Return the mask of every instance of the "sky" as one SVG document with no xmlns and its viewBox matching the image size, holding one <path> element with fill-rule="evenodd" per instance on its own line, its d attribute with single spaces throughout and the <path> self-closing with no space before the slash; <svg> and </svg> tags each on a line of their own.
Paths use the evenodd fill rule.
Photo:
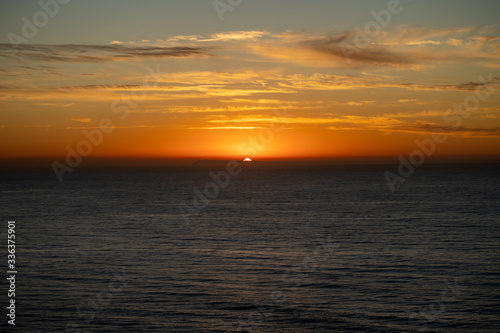
<svg viewBox="0 0 500 333">
<path fill-rule="evenodd" d="M 434 156 L 461 156 L 472 159 L 500 155 L 500 2 L 495 0 L 466 1 L 462 0 L 371 0 L 345 1 L 323 0 L 185 0 L 181 1 L 77 0 L 4 1 L 0 2 L 0 158 L 64 157 L 70 154 L 97 157 L 220 159 L 329 159 L 343 157 L 366 157 L 408 156 L 417 149 Z"/>
</svg>

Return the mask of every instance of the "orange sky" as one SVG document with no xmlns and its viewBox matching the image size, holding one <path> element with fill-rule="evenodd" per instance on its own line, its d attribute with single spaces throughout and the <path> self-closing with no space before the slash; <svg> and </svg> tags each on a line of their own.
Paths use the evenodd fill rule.
<svg viewBox="0 0 500 333">
<path fill-rule="evenodd" d="M 179 21 L 176 33 L 160 30 L 144 33 L 140 38 L 112 33 L 103 27 L 107 42 L 82 37 L 71 44 L 52 36 L 51 28 L 28 43 L 18 45 L 0 44 L 0 158 L 62 156 L 73 150 L 85 157 L 149 157 L 211 159 L 216 158 L 293 159 L 407 155 L 418 148 L 416 141 L 432 139 L 433 130 L 442 130 L 448 135 L 445 143 L 436 143 L 435 156 L 500 156 L 500 64 L 500 34 L 498 26 L 483 24 L 462 26 L 459 20 L 453 25 L 430 28 L 428 23 L 419 26 L 412 22 L 410 12 L 402 12 L 399 20 L 372 35 L 366 44 L 357 44 L 356 28 L 374 19 L 362 14 L 357 22 L 340 27 L 319 29 L 312 21 L 304 20 L 301 24 L 306 28 L 314 25 L 314 30 L 285 29 L 286 21 L 266 28 L 244 29 L 234 21 L 212 28 L 212 32 L 185 25 L 186 34 L 178 34 L 184 25 Z M 73 28 L 62 16 L 54 18 L 55 25 L 67 24 L 68 32 Z M 358 51 L 346 55 L 345 48 L 356 47 Z M 413 26 L 405 25 L 404 19 L 411 21 Z M 101 127 L 104 122 L 114 128 Z"/>
</svg>

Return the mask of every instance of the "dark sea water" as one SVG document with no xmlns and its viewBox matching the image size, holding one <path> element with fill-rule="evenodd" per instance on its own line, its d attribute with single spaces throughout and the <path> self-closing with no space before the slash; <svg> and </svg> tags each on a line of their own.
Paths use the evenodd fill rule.
<svg viewBox="0 0 500 333">
<path fill-rule="evenodd" d="M 224 169 L 212 167 L 101 171 L 77 169 L 60 184 L 51 172 L 13 171 L 1 173 L 2 247 L 3 268 L 7 265 L 6 234 L 8 220 L 16 220 L 16 327 L 6 326 L 7 286 L 4 269 L 2 329 L 9 332 L 393 332 L 500 332 L 500 176 L 499 165 L 423 165 L 393 194 L 382 175 L 398 166 L 338 166 L 283 167 L 247 166 L 205 207 L 185 221 L 178 204 L 193 205 L 194 188 L 202 189 L 211 179 L 208 172 Z"/>
</svg>

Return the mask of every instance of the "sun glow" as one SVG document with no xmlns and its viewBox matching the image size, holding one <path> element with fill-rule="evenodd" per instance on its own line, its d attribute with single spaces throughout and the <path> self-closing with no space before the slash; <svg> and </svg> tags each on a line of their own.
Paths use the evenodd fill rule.
<svg viewBox="0 0 500 333">
<path fill-rule="evenodd" d="M 251 162 L 253 161 L 249 158 L 246 158 L 242 161 L 247 162 Z"/>
</svg>

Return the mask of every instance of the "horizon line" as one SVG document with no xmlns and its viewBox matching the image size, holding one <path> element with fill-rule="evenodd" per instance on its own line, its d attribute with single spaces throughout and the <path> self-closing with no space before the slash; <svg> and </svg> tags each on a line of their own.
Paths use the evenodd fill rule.
<svg viewBox="0 0 500 333">
<path fill-rule="evenodd" d="M 150 157 L 136 157 L 124 156 L 120 157 L 116 156 L 110 157 L 99 156 L 93 157 L 86 157 L 78 168 L 112 168 L 171 167 L 207 166 L 207 164 L 213 165 L 226 163 L 232 161 L 236 161 L 246 165 L 271 165 L 275 164 L 298 165 L 323 165 L 354 164 L 358 165 L 363 164 L 378 164 L 395 165 L 400 162 L 399 157 L 400 156 L 408 160 L 408 156 L 398 155 L 399 156 L 350 156 L 303 158 L 252 158 L 252 162 L 243 162 L 245 157 L 232 158 L 222 157 L 196 157 L 186 158 Z M 0 157 L 0 169 L 20 169 L 45 168 L 52 169 L 52 162 L 65 163 L 65 156 L 59 156 L 54 157 L 46 156 L 39 156 L 37 157 Z M 479 155 L 475 156 L 467 155 L 452 155 L 448 156 L 427 156 L 425 162 L 431 164 L 479 164 L 490 163 L 495 164 L 500 163 L 500 155 Z"/>
</svg>

